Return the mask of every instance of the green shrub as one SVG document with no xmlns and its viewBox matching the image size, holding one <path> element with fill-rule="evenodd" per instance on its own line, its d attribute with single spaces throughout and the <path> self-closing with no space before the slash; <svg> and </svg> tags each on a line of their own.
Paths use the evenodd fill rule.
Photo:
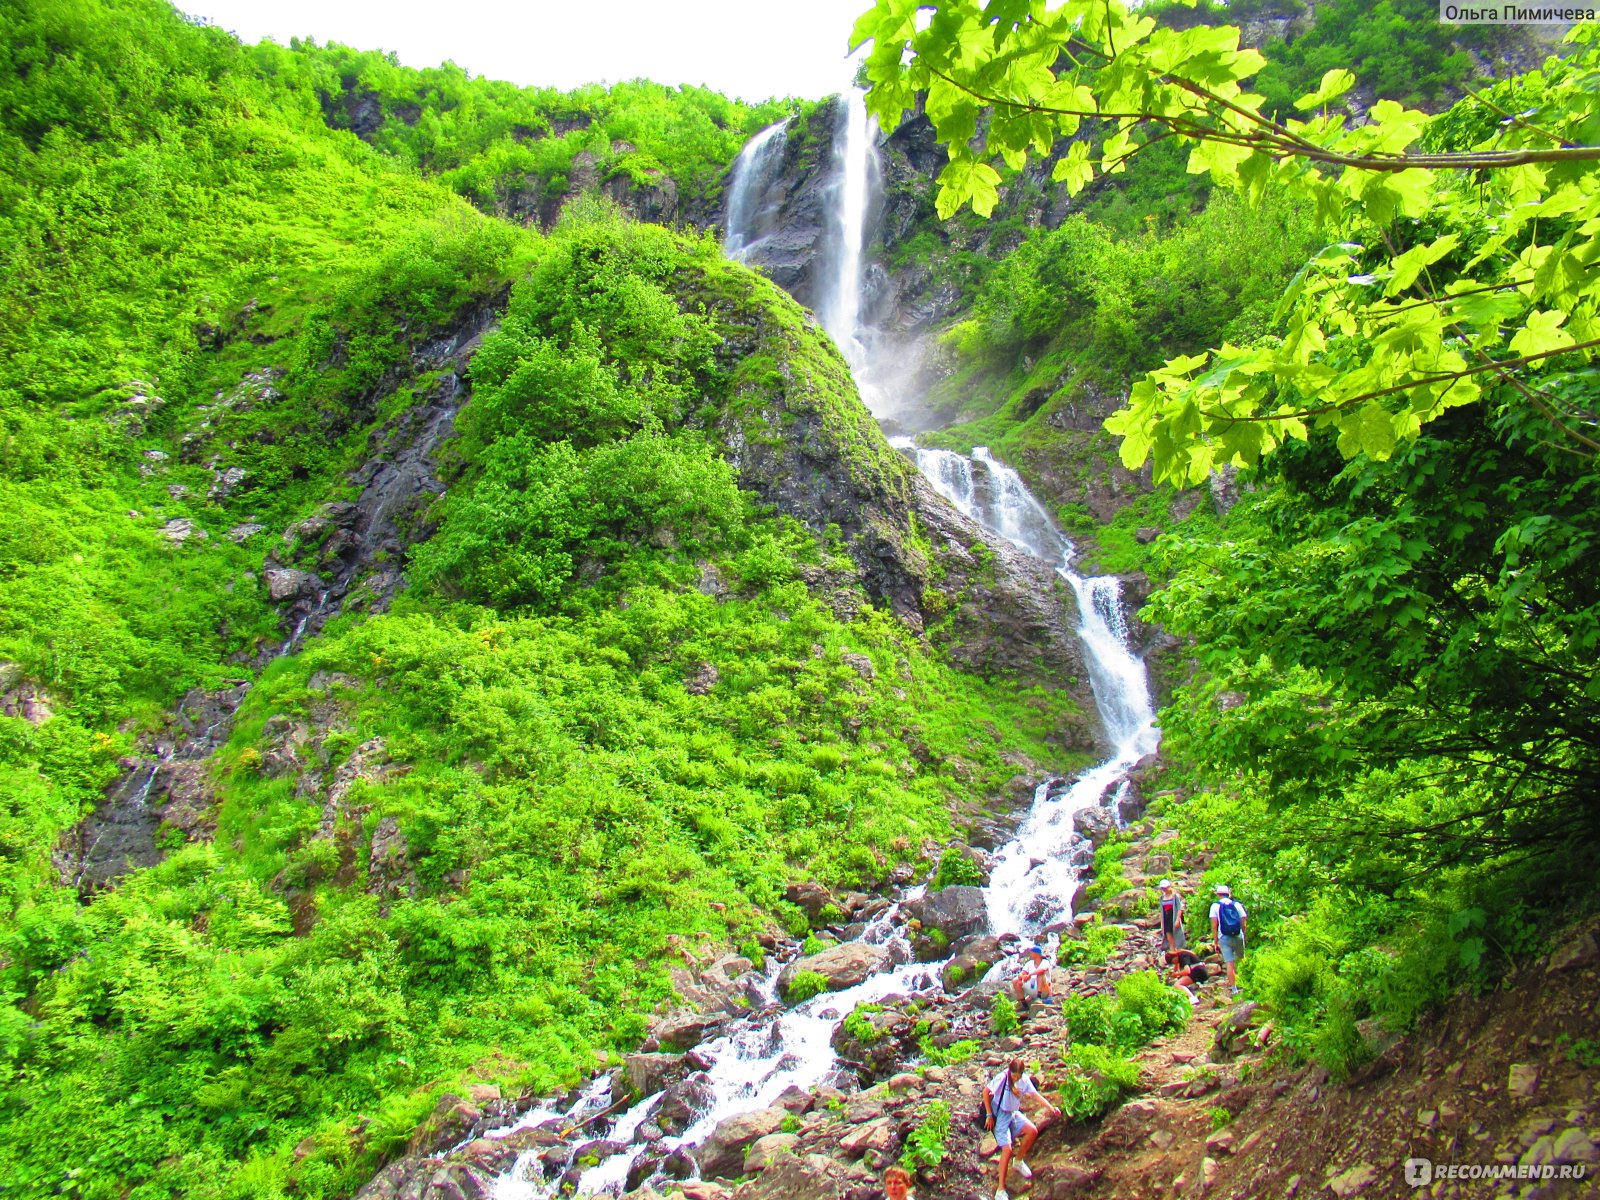
<svg viewBox="0 0 1600 1200">
<path fill-rule="evenodd" d="M 1065 1069 L 1060 1089 L 1062 1111 L 1073 1121 L 1086 1121 L 1098 1117 L 1116 1105 L 1123 1095 L 1137 1087 L 1138 1067 L 1131 1060 L 1103 1046 L 1085 1044 L 1068 1047 L 1063 1058 Z"/>
<path fill-rule="evenodd" d="M 802 956 L 810 956 L 818 954 L 827 948 L 830 943 L 825 942 L 814 934 L 808 934 L 802 944 L 801 952 Z"/>
<path fill-rule="evenodd" d="M 1119 1009 L 1136 1014 L 1140 1021 L 1147 1040 L 1184 1027 L 1191 1015 L 1192 1005 L 1180 990 L 1168 985 L 1153 971 L 1140 971 L 1124 976 L 1116 985 Z"/>
<path fill-rule="evenodd" d="M 990 1009 L 990 1026 L 992 1034 L 996 1036 L 1005 1036 L 1015 1031 L 1019 1024 L 1016 1006 L 1011 996 L 1006 991 L 999 991 L 993 996 Z"/>
<path fill-rule="evenodd" d="M 946 848 L 940 856 L 933 883 L 934 890 L 955 885 L 977 885 L 982 883 L 982 874 L 980 869 L 970 856 L 958 847 L 952 846 Z"/>
<path fill-rule="evenodd" d="M 1058 952 L 1058 961 L 1064 964 L 1104 965 L 1126 935 L 1122 926 L 1092 924 L 1087 927 L 1082 938 L 1062 942 Z"/>
<path fill-rule="evenodd" d="M 950 1129 L 951 1117 L 949 1105 L 945 1100 L 935 1100 L 930 1105 L 927 1114 L 907 1139 L 901 1162 L 909 1170 L 914 1171 L 921 1167 L 933 1168 L 940 1165 L 948 1154 L 947 1141 Z"/>
<path fill-rule="evenodd" d="M 972 1039 L 963 1039 L 955 1041 L 945 1047 L 940 1047 L 934 1043 L 931 1036 L 924 1036 L 918 1039 L 919 1049 L 930 1065 L 941 1066 L 956 1065 L 966 1061 L 975 1055 L 980 1048 L 980 1043 Z"/>
<path fill-rule="evenodd" d="M 1234 1115 L 1226 1106 L 1216 1105 L 1206 1109 L 1210 1119 L 1211 1128 L 1214 1132 L 1222 1129 L 1232 1122 Z"/>
<path fill-rule="evenodd" d="M 856 1006 L 844 1019 L 843 1026 L 847 1033 L 863 1045 L 870 1045 L 880 1037 L 881 1033 L 870 1019 L 870 1014 L 884 1011 L 880 1005 L 863 1003 Z"/>
<path fill-rule="evenodd" d="M 828 981 L 826 976 L 817 971 L 799 971 L 790 981 L 786 989 L 786 998 L 792 1003 L 800 1003 L 810 999 L 828 990 Z"/>
</svg>

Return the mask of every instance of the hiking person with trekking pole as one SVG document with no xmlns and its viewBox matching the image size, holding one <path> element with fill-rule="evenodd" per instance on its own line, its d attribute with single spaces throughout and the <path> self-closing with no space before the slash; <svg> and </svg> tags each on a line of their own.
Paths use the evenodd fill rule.
<svg viewBox="0 0 1600 1200">
<path fill-rule="evenodd" d="M 1245 928 L 1247 913 L 1244 907 L 1233 899 L 1231 889 L 1227 884 L 1216 887 L 1217 900 L 1210 908 L 1212 931 L 1223 957 L 1230 994 L 1235 996 L 1240 990 L 1236 983 L 1236 966 L 1245 953 Z"/>
</svg>

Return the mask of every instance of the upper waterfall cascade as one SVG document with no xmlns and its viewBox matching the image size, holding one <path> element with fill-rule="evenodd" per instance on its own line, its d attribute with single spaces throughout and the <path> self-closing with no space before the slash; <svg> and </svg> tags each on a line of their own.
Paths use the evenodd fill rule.
<svg viewBox="0 0 1600 1200">
<path fill-rule="evenodd" d="M 743 147 L 734 165 L 730 182 L 723 249 L 731 257 L 744 262 L 756 246 L 771 232 L 778 206 L 771 198 L 774 179 L 781 165 L 787 137 L 787 120 L 769 126 L 754 137 Z"/>
<path fill-rule="evenodd" d="M 1144 664 L 1130 648 L 1117 578 L 1083 578 L 1072 569 L 1073 547 L 1016 472 L 979 447 L 970 456 L 918 447 L 908 438 L 896 443 L 947 501 L 986 529 L 1052 565 L 1075 594 L 1090 683 L 1111 755 L 1064 788 L 1042 782 L 1014 838 L 997 852 L 985 894 L 990 931 L 1040 939 L 1058 921 L 1070 919 L 1069 902 L 1088 855 L 1073 830 L 1074 815 L 1127 787 L 1130 768 L 1159 744 Z M 768 1106 L 790 1085 L 812 1090 L 839 1067 L 830 1039 L 843 1018 L 860 1003 L 941 987 L 936 966 L 913 961 L 900 906 L 923 892 L 917 886 L 868 925 L 858 939 L 888 949 L 887 967 L 854 987 L 785 1007 L 778 996 L 776 955 L 755 990 L 752 1013 L 696 1052 L 710 1064 L 703 1076 L 711 1097 L 682 1135 L 645 1144 L 634 1137 L 662 1100 L 662 1092 L 646 1097 L 594 1134 L 627 1147 L 586 1170 L 577 1184 L 580 1195 L 623 1191 L 630 1177 L 654 1178 L 666 1152 L 700 1145 L 724 1118 Z M 863 324 L 867 229 L 880 184 L 875 131 L 859 92 L 851 91 L 842 107 L 830 189 L 834 240 L 818 290 L 818 316 L 851 367 L 868 408 L 881 417 L 884 396 L 874 388 L 873 331 Z M 726 249 L 738 258 L 763 236 L 761 221 L 784 133 L 781 124 L 762 131 L 739 155 L 730 189 Z M 607 1076 L 600 1075 L 570 1103 L 538 1107 L 490 1137 L 556 1120 L 567 1126 L 604 1113 L 613 1102 Z M 556 1194 L 561 1177 L 547 1177 L 536 1150 L 529 1150 L 494 1184 L 496 1200 L 543 1200 Z"/>
</svg>

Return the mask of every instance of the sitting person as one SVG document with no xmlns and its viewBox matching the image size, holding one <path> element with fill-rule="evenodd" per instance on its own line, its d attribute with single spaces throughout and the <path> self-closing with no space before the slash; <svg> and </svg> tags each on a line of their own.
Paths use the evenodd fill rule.
<svg viewBox="0 0 1600 1200">
<path fill-rule="evenodd" d="M 1042 948 L 1035 944 L 1026 950 L 1021 971 L 1012 982 L 1012 989 L 1015 1001 L 1020 1008 L 1034 999 L 1046 1004 L 1052 1002 L 1052 986 L 1050 976 L 1052 965 L 1045 962 Z"/>
</svg>

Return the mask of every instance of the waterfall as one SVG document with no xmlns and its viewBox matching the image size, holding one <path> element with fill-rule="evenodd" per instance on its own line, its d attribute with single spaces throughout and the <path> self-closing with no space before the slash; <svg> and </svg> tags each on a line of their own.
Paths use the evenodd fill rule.
<svg viewBox="0 0 1600 1200">
<path fill-rule="evenodd" d="M 1073 833 L 1073 819 L 1081 810 L 1122 794 L 1131 767 L 1159 744 L 1144 665 L 1130 647 L 1117 578 L 1083 578 L 1072 569 L 1073 547 L 1015 471 L 978 446 L 970 456 L 918 447 L 908 438 L 893 440 L 947 501 L 985 528 L 1053 566 L 1077 596 L 1080 635 L 1096 707 L 1113 753 L 1069 784 L 1042 783 L 1014 839 L 998 851 L 985 892 L 990 931 L 1039 938 L 1055 923 L 1071 918 L 1070 899 L 1089 856 L 1087 845 Z M 859 1003 L 940 988 L 936 964 L 913 963 L 898 902 L 860 933 L 860 940 L 889 947 L 891 965 L 852 988 L 824 994 L 786 1009 L 777 1004 L 778 956 L 773 956 L 760 995 L 770 1005 L 733 1025 L 731 1032 L 697 1048 L 713 1098 L 681 1136 L 657 1142 L 658 1149 L 695 1148 L 727 1117 L 769 1106 L 790 1085 L 812 1090 L 838 1066 L 830 1041 L 841 1020 Z M 875 339 L 862 320 L 867 229 L 879 179 L 875 134 L 859 90 L 846 96 L 834 145 L 831 250 L 815 289 L 819 319 L 849 364 L 868 409 L 881 416 L 883 393 L 872 381 L 884 373 L 874 356 Z M 742 151 L 734 169 L 726 245 L 729 255 L 741 258 L 765 234 L 761 214 L 771 209 L 763 194 L 781 157 L 782 125 L 759 133 Z M 544 1200 L 557 1194 L 560 1178 L 547 1178 L 531 1149 L 492 1185 L 494 1200 Z M 603 1112 L 611 1103 L 608 1078 L 601 1074 L 566 1111 L 545 1105 L 489 1137 L 502 1137 L 533 1124 Z M 619 1193 L 645 1147 L 637 1143 L 589 1168 L 577 1183 L 578 1194 Z M 630 1107 L 603 1136 L 627 1144 L 662 1100 L 659 1092 Z M 899 897 L 902 903 L 921 894 L 920 886 Z"/>
<path fill-rule="evenodd" d="M 1073 817 L 1123 783 L 1130 768 L 1159 744 L 1145 666 L 1130 648 L 1118 581 L 1115 577 L 1084 578 L 1071 568 L 1073 548 L 1014 470 L 994 459 L 986 447 L 975 447 L 971 458 L 951 451 L 921 448 L 903 437 L 892 442 L 914 460 L 920 471 L 959 511 L 1031 554 L 1052 564 L 1073 590 L 1079 611 L 1078 636 L 1084 648 L 1096 709 L 1113 752 L 1110 758 L 1079 777 L 1069 788 L 1053 792 L 1042 784 L 1016 838 L 999 851 L 986 893 L 991 929 L 1037 929 L 1063 916 L 1083 865 L 1074 858 Z"/>
<path fill-rule="evenodd" d="M 737 261 L 745 261 L 753 248 L 771 232 L 771 225 L 778 205 L 771 195 L 774 178 L 781 164 L 787 136 L 787 119 L 767 127 L 748 142 L 737 157 L 732 171 L 725 228 L 724 251 Z"/>
<path fill-rule="evenodd" d="M 884 415 L 886 399 L 872 351 L 875 333 L 864 324 L 865 258 L 869 225 L 875 201 L 881 189 L 881 167 L 876 145 L 878 126 L 867 114 L 863 90 L 851 88 L 843 97 L 833 144 L 832 181 L 829 190 L 832 214 L 829 236 L 814 286 L 818 320 L 848 363 L 864 403 L 875 416 Z"/>
</svg>

